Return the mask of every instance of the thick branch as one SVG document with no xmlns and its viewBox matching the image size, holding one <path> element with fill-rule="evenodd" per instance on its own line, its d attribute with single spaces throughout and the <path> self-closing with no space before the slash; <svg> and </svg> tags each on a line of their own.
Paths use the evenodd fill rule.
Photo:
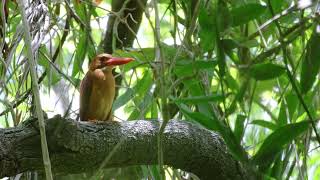
<svg viewBox="0 0 320 180">
<path fill-rule="evenodd" d="M 86 171 L 92 171 L 97 169 L 116 146 L 114 153 L 104 167 L 121 167 L 133 165 L 149 165 L 157 163 L 157 135 L 159 128 L 159 121 L 145 121 L 145 120 L 118 122 L 108 122 L 101 124 L 80 123 L 69 119 L 64 119 L 59 116 L 55 116 L 54 118 L 46 120 L 47 135 L 50 155 L 52 164 L 52 169 L 55 175 L 78 173 Z M 202 179 L 250 179 L 251 174 L 230 155 L 220 136 L 215 133 L 185 121 L 171 120 L 165 129 L 163 143 L 164 159 L 164 163 L 170 166 L 194 173 Z M 11 176 L 23 172 L 33 170 L 43 170 L 41 158 L 40 136 L 38 131 L 37 122 L 33 119 L 27 121 L 22 125 L 16 128 L 0 129 L 0 177 Z M 123 143 L 117 146 L 119 142 Z"/>
</svg>

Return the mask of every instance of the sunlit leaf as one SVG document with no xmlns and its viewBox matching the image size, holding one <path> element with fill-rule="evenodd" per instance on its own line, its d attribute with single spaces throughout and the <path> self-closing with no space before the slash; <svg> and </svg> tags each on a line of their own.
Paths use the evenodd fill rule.
<svg viewBox="0 0 320 180">
<path fill-rule="evenodd" d="M 275 130 L 277 127 L 277 125 L 269 121 L 261 120 L 253 120 L 250 124 L 258 125 L 262 127 L 267 128 L 271 130 Z"/>
</svg>

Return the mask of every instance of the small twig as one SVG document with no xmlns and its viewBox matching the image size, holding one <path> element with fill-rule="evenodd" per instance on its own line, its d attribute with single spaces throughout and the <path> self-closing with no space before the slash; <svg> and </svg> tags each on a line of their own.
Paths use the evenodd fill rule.
<svg viewBox="0 0 320 180">
<path fill-rule="evenodd" d="M 34 96 L 36 111 L 37 116 L 39 124 L 40 135 L 41 143 L 41 147 L 46 177 L 47 180 L 51 180 L 53 179 L 52 175 L 51 166 L 48 149 L 45 130 L 44 116 L 43 113 L 41 106 L 39 88 L 38 90 L 37 73 L 35 67 L 35 59 L 32 48 L 32 41 L 30 33 L 30 28 L 28 23 L 27 20 L 24 3 L 23 0 L 18 0 L 19 8 L 21 13 L 23 25 L 24 25 L 24 40 L 26 45 L 30 70 L 32 82 L 32 89 Z"/>
</svg>

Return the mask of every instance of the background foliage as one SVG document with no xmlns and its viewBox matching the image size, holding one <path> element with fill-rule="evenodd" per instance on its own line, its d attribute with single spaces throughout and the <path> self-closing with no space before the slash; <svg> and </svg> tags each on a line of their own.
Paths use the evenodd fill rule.
<svg viewBox="0 0 320 180">
<path fill-rule="evenodd" d="M 320 137 L 316 132 L 319 116 L 320 99 L 319 92 L 320 44 L 319 1 L 259 0 L 224 1 L 220 0 L 174 0 L 148 1 L 145 7 L 136 0 L 136 6 L 143 9 L 143 18 L 138 32 L 134 37 L 134 46 L 120 48 L 121 39 L 117 39 L 119 34 L 118 23 L 127 28 L 128 21 L 135 21 L 135 13 L 124 17 L 124 12 L 132 12 L 134 8 L 111 11 L 111 1 L 66 1 L 29 2 L 29 11 L 33 11 L 29 17 L 34 48 L 38 61 L 37 67 L 43 108 L 49 116 L 59 113 L 76 118 L 78 111 L 78 89 L 80 81 L 87 69 L 88 62 L 98 53 L 104 52 L 105 43 L 112 47 L 113 55 L 134 57 L 136 61 L 116 70 L 122 78 L 118 97 L 114 103 L 115 116 L 124 120 L 171 118 L 187 120 L 211 130 L 219 132 L 224 139 L 233 156 L 240 161 L 251 166 L 267 179 L 320 179 L 319 152 Z M 32 115 L 31 79 L 25 57 L 26 52 L 22 38 L 22 22 L 15 1 L 5 0 L 1 5 L 0 99 L 0 126 L 5 127 L 15 126 Z M 118 178 L 133 173 L 137 178 L 150 177 L 160 179 L 159 169 L 154 166 L 138 166 L 128 170 L 116 170 Z M 116 22 L 113 28 L 113 41 L 107 42 L 104 37 L 108 18 L 114 16 Z M 167 178 L 189 178 L 193 176 L 165 166 Z M 122 6 L 129 2 L 124 1 Z"/>
</svg>

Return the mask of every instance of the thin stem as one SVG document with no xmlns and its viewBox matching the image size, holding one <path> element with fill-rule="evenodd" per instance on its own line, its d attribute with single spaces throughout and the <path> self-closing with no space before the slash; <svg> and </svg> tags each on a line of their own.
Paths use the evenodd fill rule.
<svg viewBox="0 0 320 180">
<path fill-rule="evenodd" d="M 26 45 L 29 65 L 32 82 L 32 89 L 34 96 L 36 111 L 37 116 L 39 124 L 42 154 L 46 177 L 47 180 L 51 180 L 53 179 L 52 175 L 51 166 L 48 149 L 47 144 L 45 129 L 44 118 L 42 110 L 40 101 L 38 85 L 37 80 L 38 82 L 35 66 L 36 66 L 35 62 L 35 58 L 33 52 L 31 42 L 30 28 L 27 19 L 26 15 L 25 8 L 23 0 L 18 0 L 19 8 L 22 18 L 22 20 L 24 28 L 24 40 Z"/>
<path fill-rule="evenodd" d="M 159 77 L 160 83 L 160 95 L 162 110 L 163 121 L 162 122 L 157 139 L 158 153 L 158 162 L 160 173 L 160 175 L 161 179 L 165 179 L 165 173 L 163 167 L 164 164 L 163 159 L 163 143 L 162 141 L 163 137 L 163 133 L 166 125 L 169 120 L 169 118 L 168 113 L 166 108 L 167 106 L 167 100 L 165 94 L 166 94 L 165 89 L 165 85 L 164 81 L 165 75 L 165 63 L 162 54 L 161 50 L 160 37 L 160 23 L 158 7 L 158 2 L 157 0 L 153 0 L 155 13 L 155 27 L 154 32 L 156 41 L 155 44 L 155 60 L 161 62 L 160 65 Z"/>
</svg>

